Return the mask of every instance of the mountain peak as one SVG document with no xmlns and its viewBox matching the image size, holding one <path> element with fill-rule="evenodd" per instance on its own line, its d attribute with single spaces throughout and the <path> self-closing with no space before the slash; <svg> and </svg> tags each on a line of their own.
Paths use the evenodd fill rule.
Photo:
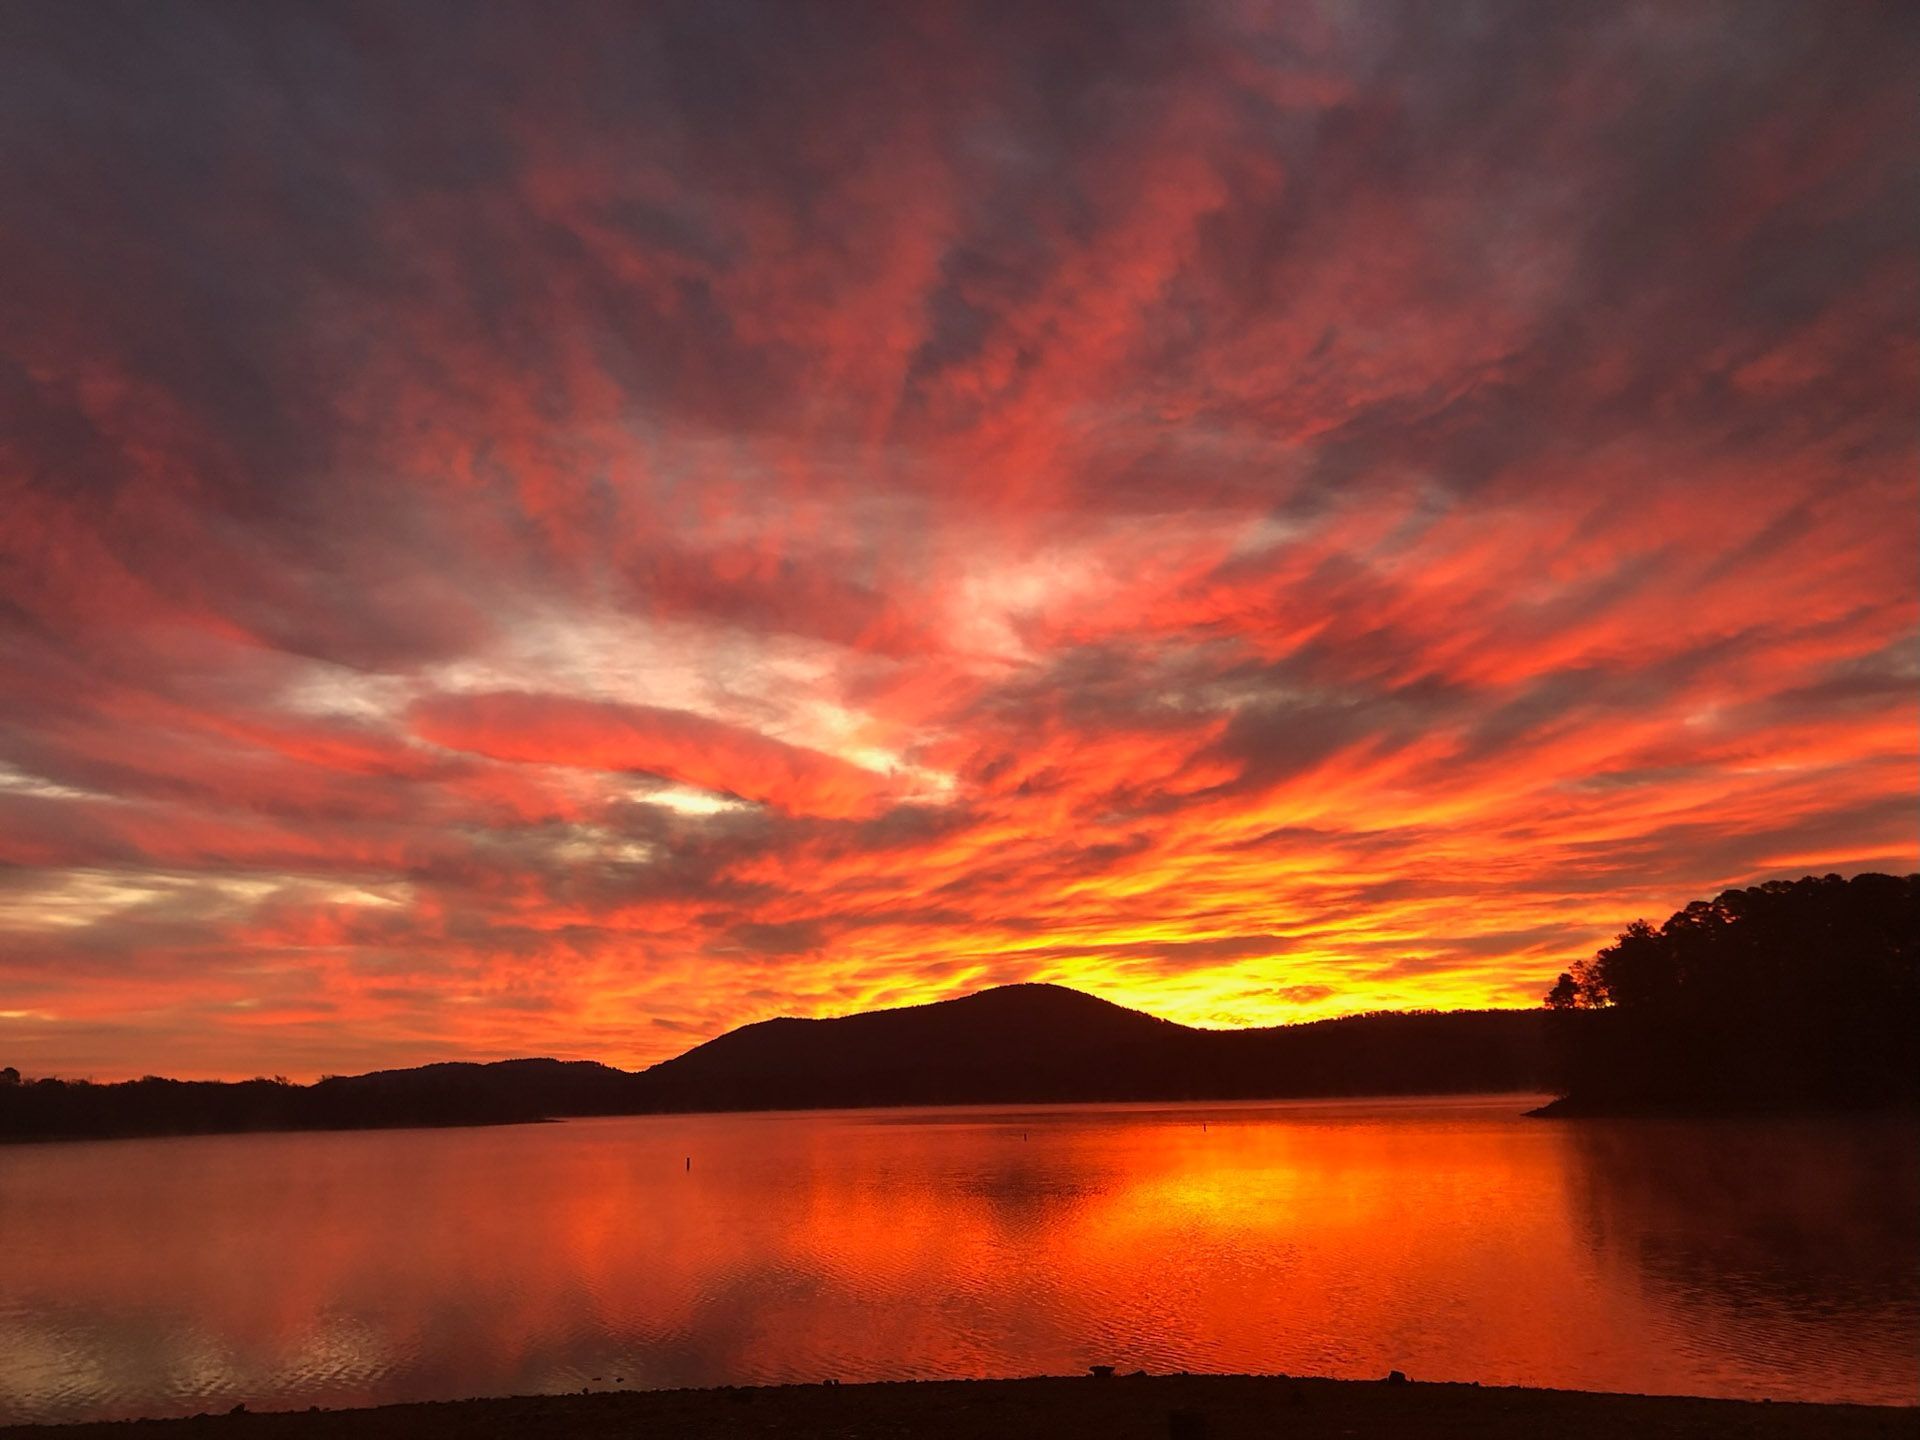
<svg viewBox="0 0 1920 1440">
<path fill-rule="evenodd" d="M 1150 1019 L 1154 1018 L 1081 990 L 1051 982 L 1028 981 L 1001 984 L 956 996 L 867 1012 L 843 1018 L 864 1018 L 868 1016 L 896 1015 L 910 1011 L 950 1010 L 957 1008 L 1004 1011 L 1043 1010 L 1058 1013 L 1072 1011 L 1090 1015 L 1097 1013 L 1135 1015 Z"/>
</svg>

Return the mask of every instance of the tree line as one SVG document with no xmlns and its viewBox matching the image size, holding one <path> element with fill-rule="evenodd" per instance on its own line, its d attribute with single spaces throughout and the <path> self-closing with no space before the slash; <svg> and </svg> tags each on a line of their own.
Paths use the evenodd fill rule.
<svg viewBox="0 0 1920 1440">
<path fill-rule="evenodd" d="M 1759 1108 L 1851 1108 L 1914 1103 L 1920 1091 L 1920 877 L 1868 873 L 1848 879 L 1832 874 L 1726 891 L 1713 900 L 1696 900 L 1658 926 L 1638 919 L 1598 952 L 1559 976 L 1544 1000 L 1561 1017 L 1557 1027 L 1568 1097 L 1554 1111 L 1656 1107 Z"/>
</svg>

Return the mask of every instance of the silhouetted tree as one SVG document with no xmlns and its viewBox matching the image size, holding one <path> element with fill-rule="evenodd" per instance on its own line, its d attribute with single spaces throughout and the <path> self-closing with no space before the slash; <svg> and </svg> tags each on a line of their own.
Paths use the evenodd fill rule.
<svg viewBox="0 0 1920 1440">
<path fill-rule="evenodd" d="M 0 1085 L 17 1086 L 21 1083 L 20 1072 L 14 1067 L 0 1067 Z"/>
<path fill-rule="evenodd" d="M 1574 1105 L 1655 1103 L 1873 1105 L 1912 1101 L 1920 1091 L 1915 1035 L 1920 1034 L 1920 878 L 1865 874 L 1846 880 L 1836 875 L 1773 882 L 1691 903 L 1658 927 L 1637 919 L 1610 944 L 1559 977 L 1544 998 L 1551 1009 L 1568 1014 L 1561 1029 Z"/>
</svg>

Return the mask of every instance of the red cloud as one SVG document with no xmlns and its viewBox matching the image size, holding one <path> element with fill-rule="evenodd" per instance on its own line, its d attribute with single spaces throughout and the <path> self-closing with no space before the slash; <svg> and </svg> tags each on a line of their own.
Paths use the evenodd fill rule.
<svg viewBox="0 0 1920 1440">
<path fill-rule="evenodd" d="M 101 28 L 49 4 L 0 59 L 0 194 L 0 743 L 0 1060 L 41 1070 L 239 1072 L 564 1051 L 632 1062 L 761 1015 L 927 999 L 995 979 L 1056 978 L 1191 1021 L 1262 1021 L 1386 1006 L 1519 1003 L 1621 921 L 1780 872 L 1913 866 L 1916 490 L 1911 35 L 1872 9 L 1751 16 L 1703 2 L 1661 21 L 1535 5 L 1478 29 L 1391 8 L 1178 6 L 1118 19 L 1061 8 L 745 4 L 620 18 L 495 5 L 451 33 L 398 6 L 380 34 L 231 5 L 190 31 L 141 6 Z M 638 803 L 648 775 L 752 801 L 706 814 Z"/>
</svg>

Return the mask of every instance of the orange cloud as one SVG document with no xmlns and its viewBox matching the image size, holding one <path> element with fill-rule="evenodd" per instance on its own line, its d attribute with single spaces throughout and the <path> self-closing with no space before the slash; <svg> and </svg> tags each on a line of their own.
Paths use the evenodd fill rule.
<svg viewBox="0 0 1920 1440">
<path fill-rule="evenodd" d="M 320 1072 L 449 1056 L 555 1052 L 643 1064 L 729 1025 L 1051 978 L 1191 1022 L 1260 1023 L 1388 1006 L 1532 1004 L 1551 976 L 1631 917 L 1777 874 L 1920 864 L 1910 818 L 1920 613 L 1914 304 L 1911 36 L 1871 9 L 1812 20 L 1702 4 L 1677 17 L 1536 7 L 1471 30 L 1418 8 L 1326 13 L 1199 4 L 1110 15 L 676 5 L 625 18 L 503 5 L 452 31 L 409 13 L 369 40 L 349 18 L 234 8 L 188 31 L 132 11 L 104 29 L 47 6 L 1 62 L 0 182 L 17 201 L 0 245 L 0 1060 L 32 1071 Z"/>
</svg>

